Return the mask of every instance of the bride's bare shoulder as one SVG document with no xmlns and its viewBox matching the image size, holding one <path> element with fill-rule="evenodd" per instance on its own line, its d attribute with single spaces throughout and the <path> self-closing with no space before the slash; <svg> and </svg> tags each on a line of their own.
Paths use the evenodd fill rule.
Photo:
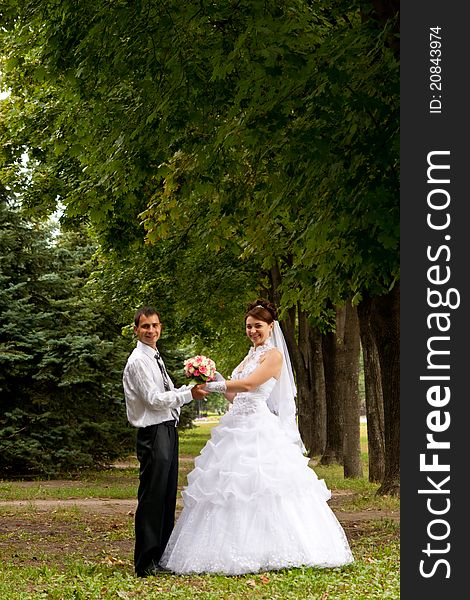
<svg viewBox="0 0 470 600">
<path fill-rule="evenodd" d="M 283 358 L 282 354 L 278 349 L 273 347 L 264 353 L 264 354 L 261 358 L 260 362 L 262 362 L 267 359 L 274 362 L 282 362 Z"/>
</svg>

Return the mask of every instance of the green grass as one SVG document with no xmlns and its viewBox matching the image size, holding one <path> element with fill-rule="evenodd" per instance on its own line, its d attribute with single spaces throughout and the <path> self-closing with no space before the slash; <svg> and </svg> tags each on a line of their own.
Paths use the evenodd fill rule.
<svg viewBox="0 0 470 600">
<path fill-rule="evenodd" d="M 351 567 L 340 569 L 295 569 L 256 575 L 235 577 L 213 576 L 176 576 L 166 575 L 157 578 L 138 580 L 118 565 L 91 565 L 84 562 L 75 562 L 60 570 L 53 567 L 31 567 L 26 570 L 13 567 L 9 570 L 7 582 L 0 578 L 0 593 L 2 598 L 13 600 L 29 600 L 35 598 L 45 598 L 53 600 L 102 598 L 106 599 L 127 598 L 164 599 L 185 599 L 192 598 L 212 600 L 226 599 L 317 600 L 329 598 L 337 600 L 350 600 L 356 598 L 389 599 L 398 598 L 398 570 L 387 568 L 391 561 L 390 552 L 376 551 L 375 558 L 367 562 L 357 562 Z"/>
<path fill-rule="evenodd" d="M 87 473 L 76 479 L 52 482 L 0 482 L 0 499 L 5 500 L 26 500 L 22 507 L 0 506 L 0 517 L 2 524 L 0 531 L 0 600 L 129 599 L 215 599 L 325 600 L 386 599 L 399 598 L 399 522 L 385 515 L 399 512 L 399 501 L 395 498 L 374 496 L 378 485 L 368 483 L 366 476 L 358 480 L 345 480 L 340 466 L 314 466 L 315 471 L 333 491 L 332 509 L 352 513 L 352 520 L 343 522 L 355 559 L 354 564 L 338 569 L 302 568 L 235 577 L 207 575 L 179 576 L 166 574 L 156 578 L 138 579 L 134 576 L 132 562 L 134 526 L 132 513 L 100 514 L 74 507 L 40 511 L 33 500 L 79 498 L 136 499 L 138 469 L 135 458 L 131 457 L 129 467 Z M 194 458 L 208 439 L 213 423 L 202 423 L 196 428 L 180 434 L 180 486 L 184 484 Z M 368 511 L 372 518 L 360 520 L 359 511 Z"/>
<path fill-rule="evenodd" d="M 214 425 L 214 421 L 206 422 L 202 421 L 194 428 L 181 432 L 179 438 L 179 443 L 180 455 L 188 455 L 193 457 L 198 455 L 210 436 L 210 431 Z"/>
<path fill-rule="evenodd" d="M 0 499 L 5 500 L 35 500 L 56 499 L 60 500 L 93 498 L 130 499 L 136 497 L 136 469 L 129 469 L 116 475 L 105 472 L 96 472 L 96 482 L 91 479 L 93 473 L 87 473 L 86 479 L 82 481 L 63 481 L 58 487 L 56 482 L 39 481 L 25 482 L 0 482 Z"/>
</svg>

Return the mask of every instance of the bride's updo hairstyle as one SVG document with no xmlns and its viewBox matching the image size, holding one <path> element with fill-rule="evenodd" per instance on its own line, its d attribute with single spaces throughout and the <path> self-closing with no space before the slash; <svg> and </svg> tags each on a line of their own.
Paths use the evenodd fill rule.
<svg viewBox="0 0 470 600">
<path fill-rule="evenodd" d="M 277 312 L 276 308 L 273 303 L 267 300 L 263 299 L 258 299 L 249 304 L 247 310 L 245 314 L 245 322 L 249 315 L 250 316 L 270 324 L 277 319 Z"/>
</svg>

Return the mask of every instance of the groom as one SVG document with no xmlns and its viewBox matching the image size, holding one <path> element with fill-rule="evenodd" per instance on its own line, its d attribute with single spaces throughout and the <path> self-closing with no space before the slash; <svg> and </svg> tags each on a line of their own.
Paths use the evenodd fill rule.
<svg viewBox="0 0 470 600">
<path fill-rule="evenodd" d="M 158 312 L 153 307 L 143 307 L 135 314 L 134 327 L 137 343 L 124 368 L 123 382 L 128 422 L 137 428 L 137 455 L 140 465 L 138 501 L 135 517 L 135 540 L 134 563 L 137 576 L 142 577 L 157 574 L 161 569 L 158 564 L 174 525 L 178 476 L 178 438 L 177 427 L 181 406 L 190 402 L 193 398 L 201 399 L 208 394 L 198 386 L 175 388 L 167 372 L 156 345 L 161 334 L 162 326 Z"/>
</svg>

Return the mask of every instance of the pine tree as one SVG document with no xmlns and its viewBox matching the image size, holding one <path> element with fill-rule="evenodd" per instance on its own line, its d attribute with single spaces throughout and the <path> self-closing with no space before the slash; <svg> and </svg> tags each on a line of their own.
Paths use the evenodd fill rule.
<svg viewBox="0 0 470 600">
<path fill-rule="evenodd" d="M 121 381 L 122 371 L 129 349 L 112 314 L 106 313 L 87 281 L 95 248 L 85 233 L 56 234 L 50 226 L 26 221 L 3 192 L 0 204 L 0 477 L 52 475 L 107 463 L 133 447 L 134 432 L 127 424 Z"/>
</svg>

